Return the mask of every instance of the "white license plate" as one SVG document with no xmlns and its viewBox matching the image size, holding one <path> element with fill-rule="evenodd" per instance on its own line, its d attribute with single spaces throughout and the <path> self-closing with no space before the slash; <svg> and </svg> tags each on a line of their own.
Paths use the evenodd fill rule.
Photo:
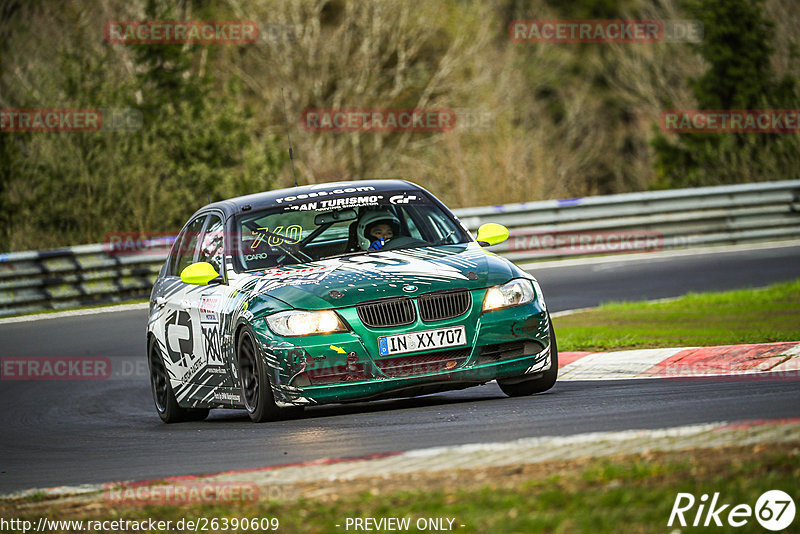
<svg viewBox="0 0 800 534">
<path fill-rule="evenodd" d="M 449 347 L 461 346 L 466 345 L 466 335 L 464 326 L 457 326 L 404 334 L 400 334 L 388 336 L 382 336 L 378 338 L 379 354 L 382 356 Z"/>
</svg>

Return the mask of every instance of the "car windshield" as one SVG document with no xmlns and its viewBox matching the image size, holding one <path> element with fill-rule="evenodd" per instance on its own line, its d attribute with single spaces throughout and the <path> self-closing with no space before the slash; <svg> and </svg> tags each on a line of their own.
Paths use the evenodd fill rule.
<svg viewBox="0 0 800 534">
<path fill-rule="evenodd" d="M 382 191 L 378 194 L 360 193 L 351 196 L 317 199 L 287 197 L 274 207 L 237 215 L 235 225 L 239 247 L 235 252 L 238 271 L 248 271 L 320 260 L 353 253 L 407 249 L 424 246 L 447 245 L 467 242 L 469 238 L 459 224 L 424 192 L 417 190 L 405 191 Z"/>
</svg>

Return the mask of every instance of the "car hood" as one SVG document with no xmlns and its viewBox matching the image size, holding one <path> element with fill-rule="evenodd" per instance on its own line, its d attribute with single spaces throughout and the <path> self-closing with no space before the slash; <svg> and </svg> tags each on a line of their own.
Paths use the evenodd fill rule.
<svg viewBox="0 0 800 534">
<path fill-rule="evenodd" d="M 304 309 L 318 309 L 348 307 L 366 301 L 387 297 L 414 296 L 433 291 L 462 288 L 477 289 L 503 283 L 524 273 L 508 261 L 482 249 L 474 243 L 358 254 L 253 273 L 246 284 L 252 298 L 264 295 L 278 299 L 295 308 Z"/>
</svg>

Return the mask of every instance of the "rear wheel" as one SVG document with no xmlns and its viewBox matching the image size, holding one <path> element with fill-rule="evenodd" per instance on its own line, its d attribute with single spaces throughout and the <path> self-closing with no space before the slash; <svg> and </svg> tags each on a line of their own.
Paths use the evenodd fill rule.
<svg viewBox="0 0 800 534">
<path fill-rule="evenodd" d="M 498 379 L 498 384 L 503 392 L 510 397 L 525 396 L 544 392 L 552 388 L 556 381 L 558 372 L 558 352 L 556 339 L 554 329 L 548 313 L 551 367 L 542 373 L 540 377 L 529 380 L 521 380 L 517 377 L 506 379 Z"/>
<path fill-rule="evenodd" d="M 151 339 L 149 349 L 149 363 L 152 391 L 156 410 L 163 422 L 168 423 L 187 421 L 197 421 L 205 419 L 209 413 L 209 409 L 189 409 L 180 407 L 173 392 L 162 356 L 155 339 Z"/>
<path fill-rule="evenodd" d="M 263 359 L 259 357 L 253 336 L 250 330 L 246 329 L 240 334 L 237 346 L 239 372 L 241 380 L 242 394 L 245 406 L 252 421 L 257 423 L 279 419 L 282 413 L 275 403 L 271 387 Z"/>
</svg>

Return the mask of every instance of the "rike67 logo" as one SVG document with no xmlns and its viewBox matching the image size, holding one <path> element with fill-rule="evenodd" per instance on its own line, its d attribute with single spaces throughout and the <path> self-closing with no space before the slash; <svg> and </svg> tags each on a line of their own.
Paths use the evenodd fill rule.
<svg viewBox="0 0 800 534">
<path fill-rule="evenodd" d="M 709 501 L 709 494 L 703 494 L 698 501 L 692 493 L 678 493 L 672 508 L 667 526 L 696 527 L 700 526 L 705 527 L 714 526 L 721 527 L 725 524 L 736 528 L 746 526 L 753 518 L 765 529 L 776 532 L 786 529 L 793 523 L 796 512 L 796 506 L 791 496 L 780 490 L 770 490 L 762 494 L 757 500 L 754 508 L 747 504 L 740 504 L 733 506 L 720 500 L 720 492 L 715 492 Z"/>
</svg>

